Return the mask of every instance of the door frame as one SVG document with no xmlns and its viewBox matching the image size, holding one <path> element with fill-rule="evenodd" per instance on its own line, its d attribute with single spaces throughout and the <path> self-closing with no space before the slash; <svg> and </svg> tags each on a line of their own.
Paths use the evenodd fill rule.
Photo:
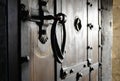
<svg viewBox="0 0 120 81">
<path fill-rule="evenodd" d="M 101 20 L 102 18 L 101 24 L 102 22 L 102 28 L 103 26 L 102 31 L 102 40 L 101 40 L 103 45 L 102 46 L 102 81 L 112 81 L 112 43 L 113 29 L 113 23 L 112 12 L 113 0 L 102 0 L 101 3 L 102 10 L 101 15 L 102 13 L 101 18 L 102 16 Z"/>
<path fill-rule="evenodd" d="M 7 51 L 8 55 L 7 53 L 8 57 L 7 55 L 8 59 L 8 81 L 21 81 L 21 72 L 20 59 L 20 55 L 21 51 L 20 48 L 21 50 L 20 44 L 21 46 L 20 39 L 21 41 L 20 36 L 20 30 L 19 15 L 19 4 L 20 0 L 7 0 L 7 7 L 6 11 L 7 15 Z"/>
</svg>

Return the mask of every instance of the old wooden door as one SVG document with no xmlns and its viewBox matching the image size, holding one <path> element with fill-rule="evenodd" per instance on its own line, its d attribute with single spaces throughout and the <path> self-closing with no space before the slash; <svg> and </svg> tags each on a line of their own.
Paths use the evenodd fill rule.
<svg viewBox="0 0 120 81">
<path fill-rule="evenodd" d="M 61 1 L 57 3 L 61 3 L 61 8 L 56 10 L 61 10 L 62 14 L 63 13 L 67 16 L 66 27 L 66 32 L 67 34 L 66 39 L 65 56 L 62 64 L 58 64 L 57 62 L 57 81 L 95 81 L 101 80 L 101 59 L 101 48 L 102 50 L 101 41 L 101 23 L 100 14 L 101 16 L 100 7 L 100 0 L 61 0 Z M 78 18 L 81 21 L 79 22 L 78 20 L 78 29 L 76 29 L 76 27 L 75 23 Z M 59 6 L 60 6 L 60 5 L 56 5 Z M 80 24 L 82 25 L 79 25 Z"/>
<path fill-rule="evenodd" d="M 66 39 L 65 54 L 64 59 L 62 64 L 58 64 L 57 71 L 57 76 L 58 74 L 57 79 L 59 81 L 89 81 L 89 67 L 87 67 L 87 0 L 61 0 L 61 12 L 65 14 L 67 17 L 66 24 L 65 22 L 66 28 Z M 61 79 L 59 76 L 60 73 Z M 57 10 L 59 10 L 58 8 Z"/>
<path fill-rule="evenodd" d="M 101 62 L 100 58 L 101 56 L 101 48 L 101 41 L 100 20 L 100 13 L 99 8 L 100 0 L 39 0 L 27 0 L 22 0 L 21 3 L 26 5 L 26 9 L 29 11 L 29 18 L 24 17 L 25 20 L 22 21 L 22 27 L 21 32 L 22 40 L 22 56 L 26 56 L 26 54 L 30 58 L 27 71 L 26 71 L 25 67 L 27 66 L 23 65 L 23 81 L 25 80 L 32 81 L 101 81 L 97 79 L 101 77 L 101 75 L 99 69 L 99 65 L 102 65 L 98 62 Z M 65 19 L 65 22 L 59 23 L 61 22 L 55 22 L 60 19 L 58 18 Z M 65 48 L 61 46 L 65 40 Z M 39 37 L 41 33 L 39 32 L 44 32 L 40 39 L 39 38 Z M 39 31 L 41 26 L 43 31 Z M 28 74 L 28 78 L 26 80 L 26 74 Z M 64 48 L 64 52 L 60 50 Z M 41 16 L 47 16 L 47 18 L 43 17 Z M 43 22 L 42 25 L 37 23 L 40 23 Z M 54 32 L 54 27 L 56 27 L 55 31 Z M 41 9 L 44 12 L 40 12 Z M 40 15 L 43 14 L 45 15 Z M 65 16 L 62 15 L 64 14 Z"/>
</svg>

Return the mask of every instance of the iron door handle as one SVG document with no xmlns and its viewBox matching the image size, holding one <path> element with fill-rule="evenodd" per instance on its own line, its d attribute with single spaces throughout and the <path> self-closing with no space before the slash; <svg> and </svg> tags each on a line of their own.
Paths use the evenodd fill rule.
<svg viewBox="0 0 120 81">
<path fill-rule="evenodd" d="M 65 47 L 66 40 L 66 36 L 65 21 L 65 17 L 66 15 L 62 13 L 59 13 L 56 15 L 55 16 L 49 15 L 44 16 L 44 13 L 42 9 L 43 3 L 44 5 L 47 3 L 39 1 L 39 16 L 32 16 L 34 15 L 30 16 L 29 15 L 29 11 L 27 10 L 25 10 L 25 5 L 23 4 L 21 4 L 21 14 L 20 12 L 21 16 L 21 20 L 25 21 L 27 20 L 31 21 L 36 22 L 36 23 L 39 27 L 39 36 L 38 38 L 42 44 L 45 44 L 48 38 L 46 34 L 46 30 L 42 30 L 44 29 L 42 28 L 44 24 L 44 20 L 54 20 L 53 25 L 52 23 L 51 34 L 51 43 L 54 56 L 56 60 L 60 63 L 62 63 L 63 58 L 64 59 L 63 55 Z M 63 39 L 61 49 L 60 48 L 58 44 L 58 42 L 56 34 L 56 27 L 58 22 L 62 25 L 63 29 Z"/>
<path fill-rule="evenodd" d="M 64 54 L 65 45 L 66 41 L 66 35 L 65 22 L 65 14 L 61 13 L 58 13 L 55 18 L 54 21 L 53 26 L 52 24 L 51 35 L 51 43 L 54 56 L 57 61 L 57 62 L 62 63 L 62 61 L 64 58 L 63 54 Z M 62 23 L 63 31 L 63 39 L 61 49 L 60 48 L 58 44 L 57 36 L 56 35 L 56 31 L 57 23 L 58 21 L 61 25 Z M 62 18 L 62 19 L 61 20 L 61 18 Z"/>
</svg>

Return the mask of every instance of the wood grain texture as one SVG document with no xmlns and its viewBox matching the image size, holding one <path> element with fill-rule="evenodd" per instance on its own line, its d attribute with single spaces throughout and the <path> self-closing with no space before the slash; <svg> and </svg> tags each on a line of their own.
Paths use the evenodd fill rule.
<svg viewBox="0 0 120 81">
<path fill-rule="evenodd" d="M 112 28 L 113 23 L 112 14 L 112 10 L 113 0 L 102 0 L 102 9 L 103 7 L 102 16 L 102 28 L 103 26 L 102 31 L 102 42 L 103 46 L 102 55 L 102 64 L 103 62 L 102 67 L 102 81 L 112 81 L 112 74 L 111 76 L 112 72 L 112 44 L 113 30 L 113 26 Z"/>
</svg>

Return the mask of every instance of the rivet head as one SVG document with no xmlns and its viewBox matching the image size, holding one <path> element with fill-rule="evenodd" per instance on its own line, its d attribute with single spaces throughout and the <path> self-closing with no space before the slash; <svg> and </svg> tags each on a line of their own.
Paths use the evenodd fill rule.
<svg viewBox="0 0 120 81">
<path fill-rule="evenodd" d="M 93 71 L 95 69 L 92 67 L 90 67 L 90 71 Z"/>
<path fill-rule="evenodd" d="M 68 74 L 68 72 L 66 71 L 62 74 L 66 77 Z"/>
<path fill-rule="evenodd" d="M 93 26 L 90 22 L 89 24 L 86 25 L 91 29 L 93 28 Z"/>
<path fill-rule="evenodd" d="M 76 76 L 77 81 L 84 75 L 81 73 L 77 73 Z"/>
<path fill-rule="evenodd" d="M 70 73 L 73 73 L 74 71 L 74 69 L 72 69 L 71 68 Z"/>
<path fill-rule="evenodd" d="M 102 63 L 99 63 L 99 66 L 102 66 Z"/>
<path fill-rule="evenodd" d="M 90 50 L 94 49 L 90 46 L 88 46 L 87 49 L 92 49 Z"/>
<path fill-rule="evenodd" d="M 89 2 L 87 2 L 87 6 L 88 4 L 91 8 L 93 5 Z"/>
<path fill-rule="evenodd" d="M 86 66 L 84 63 L 83 67 L 85 68 Z"/>
</svg>

